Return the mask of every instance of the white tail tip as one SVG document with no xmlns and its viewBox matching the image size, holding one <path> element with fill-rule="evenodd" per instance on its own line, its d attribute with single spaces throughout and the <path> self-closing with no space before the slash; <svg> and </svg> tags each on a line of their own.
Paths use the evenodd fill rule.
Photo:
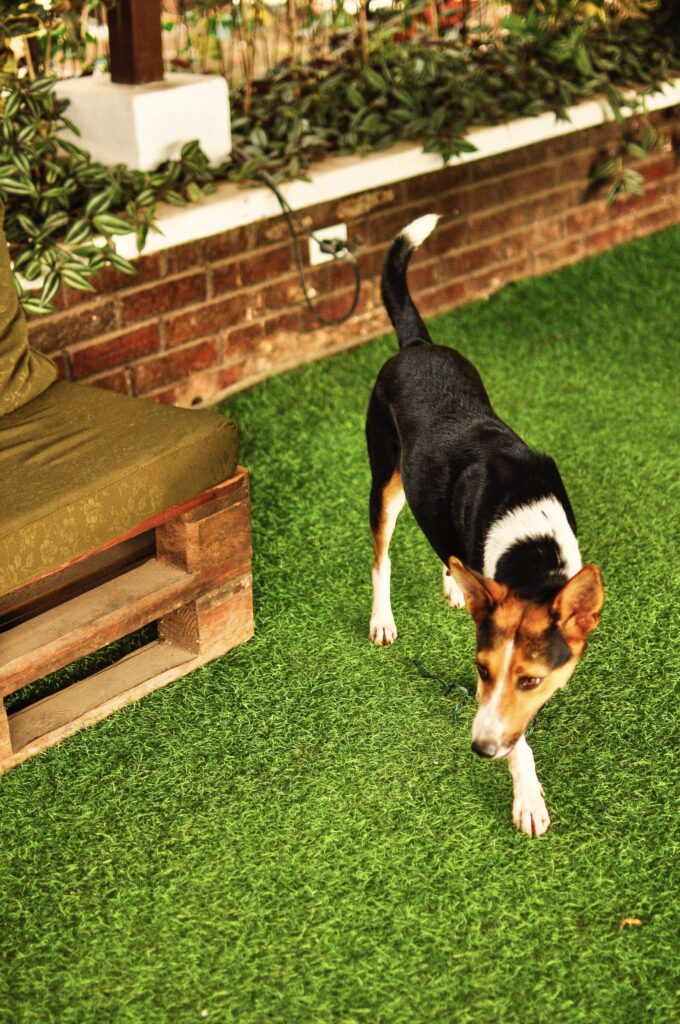
<svg viewBox="0 0 680 1024">
<path fill-rule="evenodd" d="M 400 232 L 401 236 L 406 239 L 412 249 L 416 249 L 424 242 L 434 229 L 439 219 L 440 214 L 427 214 L 413 221 Z"/>
</svg>

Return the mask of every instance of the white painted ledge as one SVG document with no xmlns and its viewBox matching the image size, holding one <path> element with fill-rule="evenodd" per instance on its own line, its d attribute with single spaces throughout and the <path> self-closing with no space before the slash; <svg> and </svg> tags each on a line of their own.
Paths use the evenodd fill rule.
<svg viewBox="0 0 680 1024">
<path fill-rule="evenodd" d="M 418 144 L 399 143 L 388 150 L 363 157 L 350 156 L 328 158 L 312 171 L 309 181 L 292 181 L 280 187 L 291 207 L 297 210 L 387 185 L 441 169 L 443 165 L 440 155 L 424 153 Z M 219 185 L 215 193 L 199 203 L 180 208 L 163 205 L 158 207 L 157 226 L 162 233 L 150 232 L 143 254 L 148 254 L 279 215 L 281 211 L 276 197 L 266 187 L 244 188 L 231 183 Z M 468 163 L 593 127 L 615 119 L 607 99 L 597 98 L 568 109 L 570 121 L 558 120 L 551 111 L 532 118 L 523 118 L 496 126 L 474 128 L 467 137 L 477 148 L 452 159 L 449 164 Z M 647 109 L 651 112 L 680 104 L 680 78 L 647 98 Z M 116 249 L 128 259 L 138 256 L 134 234 L 115 236 Z"/>
</svg>

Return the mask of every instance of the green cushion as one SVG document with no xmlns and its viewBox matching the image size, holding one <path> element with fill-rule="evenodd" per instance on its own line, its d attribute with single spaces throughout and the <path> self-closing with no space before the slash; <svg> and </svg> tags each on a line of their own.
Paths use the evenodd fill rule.
<svg viewBox="0 0 680 1024">
<path fill-rule="evenodd" d="M 0 417 L 0 594 L 112 540 L 157 513 L 192 498 L 233 475 L 237 462 L 238 436 L 235 424 L 221 415 L 166 406 L 88 386 L 58 381 L 27 405 Z"/>
<path fill-rule="evenodd" d="M 17 409 L 45 391 L 57 377 L 57 370 L 54 364 L 44 356 L 29 349 L 26 324 L 18 301 L 11 274 L 8 251 L 2 226 L 3 209 L 0 203 L 0 417 Z"/>
</svg>

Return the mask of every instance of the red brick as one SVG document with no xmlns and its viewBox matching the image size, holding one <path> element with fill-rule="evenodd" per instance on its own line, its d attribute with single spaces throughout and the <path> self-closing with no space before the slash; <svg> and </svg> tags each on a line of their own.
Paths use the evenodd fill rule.
<svg viewBox="0 0 680 1024">
<path fill-rule="evenodd" d="M 592 150 L 587 149 L 566 157 L 555 165 L 556 184 L 571 184 L 575 182 L 581 182 L 588 183 L 595 156 Z"/>
<path fill-rule="evenodd" d="M 491 213 L 476 215 L 470 219 L 470 236 L 474 241 L 503 234 L 526 223 L 528 219 L 527 212 L 528 204 L 518 204 L 513 206 L 497 207 Z"/>
<path fill-rule="evenodd" d="M 526 255 L 517 259 L 509 261 L 500 266 L 475 275 L 469 283 L 469 290 L 472 295 L 484 295 L 495 292 L 511 282 L 526 276 L 530 273 L 530 257 Z"/>
<path fill-rule="evenodd" d="M 302 313 L 302 309 L 298 309 L 292 312 L 280 314 L 274 317 L 267 319 L 264 324 L 264 334 L 266 338 L 272 337 L 279 333 L 298 333 L 301 329 Z"/>
<path fill-rule="evenodd" d="M 634 221 L 635 231 L 636 235 L 641 235 L 649 233 L 680 222 L 680 211 L 676 205 L 669 205 L 636 216 Z"/>
<path fill-rule="evenodd" d="M 206 242 L 204 238 L 179 246 L 169 248 L 162 253 L 163 271 L 164 275 L 169 276 L 179 274 L 187 270 L 204 265 L 206 261 Z"/>
<path fill-rule="evenodd" d="M 438 276 L 438 260 L 432 260 L 426 264 L 412 267 L 409 271 L 408 280 L 411 291 L 415 296 L 420 291 L 432 286 L 437 282 Z"/>
<path fill-rule="evenodd" d="M 211 367 L 215 362 L 215 349 L 211 342 L 205 341 L 198 344 L 175 350 L 170 353 L 145 360 L 134 367 L 136 394 L 142 394 L 186 378 L 188 374 Z"/>
<path fill-rule="evenodd" d="M 540 249 L 534 255 L 534 263 L 536 271 L 540 273 L 555 269 L 564 265 L 570 264 L 581 258 L 584 254 L 584 240 L 580 237 L 574 237 Z"/>
<path fill-rule="evenodd" d="M 587 234 L 585 239 L 587 252 L 592 253 L 601 251 L 610 248 L 627 240 L 633 236 L 634 221 L 630 220 L 622 220 L 618 222 Z"/>
<path fill-rule="evenodd" d="M 299 280 L 296 276 L 287 278 L 263 288 L 259 293 L 261 300 L 261 307 L 265 313 L 303 302 L 303 295 Z"/>
<path fill-rule="evenodd" d="M 191 340 L 196 340 L 207 335 L 214 335 L 246 319 L 254 297 L 238 295 L 209 304 L 204 304 L 165 320 L 166 328 L 166 342 L 169 347 L 174 347 Z"/>
<path fill-rule="evenodd" d="M 621 194 L 612 208 L 614 217 L 626 215 L 630 210 L 639 210 L 661 205 L 663 202 L 662 187 L 659 183 L 650 187 L 646 188 L 642 195 L 630 194 Z"/>
<path fill-rule="evenodd" d="M 503 241 L 499 240 L 493 243 L 461 250 L 456 253 L 445 256 L 442 261 L 442 277 L 466 276 L 472 272 L 495 263 L 501 262 L 504 257 Z"/>
<path fill-rule="evenodd" d="M 223 344 L 224 358 L 229 359 L 235 354 L 254 349 L 260 341 L 264 339 L 265 335 L 264 325 L 260 322 L 256 322 L 245 326 L 239 327 L 232 330 L 228 333 Z"/>
<path fill-rule="evenodd" d="M 124 324 L 134 323 L 160 314 L 166 311 L 203 300 L 206 296 L 206 277 L 202 272 L 171 280 L 148 288 L 129 293 L 122 298 L 122 318 Z"/>
<path fill-rule="evenodd" d="M 527 147 L 496 155 L 469 164 L 471 182 L 483 181 L 492 178 L 498 178 L 510 174 L 546 161 L 547 157 L 547 146 L 540 143 L 531 147 Z"/>
<path fill-rule="evenodd" d="M 469 228 L 468 222 L 462 218 L 451 220 L 447 218 L 442 218 L 438 225 L 432 238 L 430 251 L 442 254 L 450 250 L 458 250 L 468 242 L 468 236 L 475 240 Z"/>
<path fill-rule="evenodd" d="M 564 184 L 554 191 L 543 194 L 522 204 L 526 214 L 526 223 L 535 223 L 543 220 L 570 209 L 582 202 L 583 198 L 583 187 L 577 184 L 568 185 Z"/>
<path fill-rule="evenodd" d="M 87 385 L 90 385 L 118 392 L 124 394 L 130 394 L 130 388 L 128 374 L 124 369 L 120 369 L 112 373 L 92 378 L 87 381 Z"/>
<path fill-rule="evenodd" d="M 314 300 L 315 307 L 325 320 L 336 320 L 347 314 L 351 306 L 353 295 L 353 290 L 348 290 L 341 293 Z M 305 309 L 303 316 L 303 330 L 313 330 L 319 327 L 328 325 L 320 323 L 318 319 L 309 309 Z"/>
<path fill-rule="evenodd" d="M 170 405 L 177 404 L 179 395 L 177 387 L 172 387 L 152 392 L 144 396 L 145 399 L 162 404 L 166 404 Z"/>
<path fill-rule="evenodd" d="M 74 312 L 68 311 L 64 313 L 29 321 L 30 343 L 42 352 L 51 353 L 78 342 L 90 339 L 100 334 L 113 331 L 117 326 L 116 306 L 112 300 L 97 299 L 88 308 Z"/>
<path fill-rule="evenodd" d="M 245 251 L 249 251 L 253 244 L 253 237 L 252 225 L 244 225 L 244 226 L 211 236 L 205 240 L 205 259 L 210 263 L 222 261 L 227 259 L 240 257 Z"/>
<path fill-rule="evenodd" d="M 585 204 L 575 211 L 567 215 L 565 222 L 565 229 L 567 234 L 583 234 L 591 228 L 611 223 L 613 212 L 604 199 L 598 199 Z"/>
<path fill-rule="evenodd" d="M 131 362 L 159 349 L 159 337 L 158 326 L 154 323 L 113 338 L 106 338 L 71 352 L 73 374 L 76 379 L 84 378 L 116 366 Z"/>
<path fill-rule="evenodd" d="M 467 281 L 457 281 L 443 285 L 422 293 L 419 297 L 419 307 L 426 312 L 433 312 L 454 307 L 465 301 L 468 296 Z"/>
<path fill-rule="evenodd" d="M 306 272 L 307 286 L 316 290 L 318 298 L 324 294 L 353 284 L 355 279 L 354 270 L 348 263 L 334 261 L 311 269 Z M 382 267 L 386 254 L 386 249 L 382 247 L 377 253 L 375 264 L 378 268 L 374 273 L 378 274 Z M 371 276 L 364 268 L 362 263 L 362 276 L 364 280 Z M 414 263 L 418 261 L 416 256 Z"/>
<path fill-rule="evenodd" d="M 505 202 L 526 196 L 531 197 L 537 192 L 549 190 L 558 184 L 557 165 L 553 164 L 545 164 L 508 177 L 502 180 L 502 197 L 500 194 L 497 202 L 502 198 Z"/>
<path fill-rule="evenodd" d="M 241 269 L 241 265 L 239 261 L 232 261 L 227 263 L 212 266 L 209 271 L 211 283 L 212 295 L 218 296 L 225 292 L 233 291 L 241 287 L 242 283 Z"/>
<path fill-rule="evenodd" d="M 279 276 L 294 269 L 294 262 L 290 247 L 286 246 L 250 256 L 240 260 L 240 274 L 244 286 L 258 284 L 265 280 Z M 302 248 L 304 258 L 306 247 L 303 243 Z"/>
<path fill-rule="evenodd" d="M 637 165 L 637 169 L 646 182 L 655 181 L 670 175 L 676 170 L 678 165 L 676 155 L 672 152 L 641 163 Z"/>
<path fill-rule="evenodd" d="M 536 246 L 558 241 L 562 236 L 562 224 L 560 220 L 553 219 L 532 225 L 531 227 L 525 228 L 505 237 L 503 244 L 504 258 L 509 259 L 528 252 Z"/>
<path fill-rule="evenodd" d="M 455 201 L 457 212 L 463 214 L 467 214 L 497 206 L 502 202 L 501 186 L 499 181 L 494 181 L 487 183 L 480 183 L 455 193 Z"/>
<path fill-rule="evenodd" d="M 217 385 L 220 392 L 229 388 L 243 379 L 245 368 L 245 362 L 240 362 L 228 368 L 219 370 L 217 376 Z"/>
</svg>

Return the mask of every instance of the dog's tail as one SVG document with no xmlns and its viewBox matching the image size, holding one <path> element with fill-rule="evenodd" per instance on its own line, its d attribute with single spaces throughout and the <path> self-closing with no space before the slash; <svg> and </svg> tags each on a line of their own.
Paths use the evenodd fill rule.
<svg viewBox="0 0 680 1024">
<path fill-rule="evenodd" d="M 434 229 L 439 218 L 438 214 L 428 214 L 415 220 L 405 227 L 395 239 L 388 253 L 382 273 L 381 285 L 383 302 L 397 334 L 400 348 L 423 343 L 433 343 L 428 330 L 418 312 L 409 292 L 406 275 L 407 268 L 413 251 L 421 245 Z"/>
</svg>

